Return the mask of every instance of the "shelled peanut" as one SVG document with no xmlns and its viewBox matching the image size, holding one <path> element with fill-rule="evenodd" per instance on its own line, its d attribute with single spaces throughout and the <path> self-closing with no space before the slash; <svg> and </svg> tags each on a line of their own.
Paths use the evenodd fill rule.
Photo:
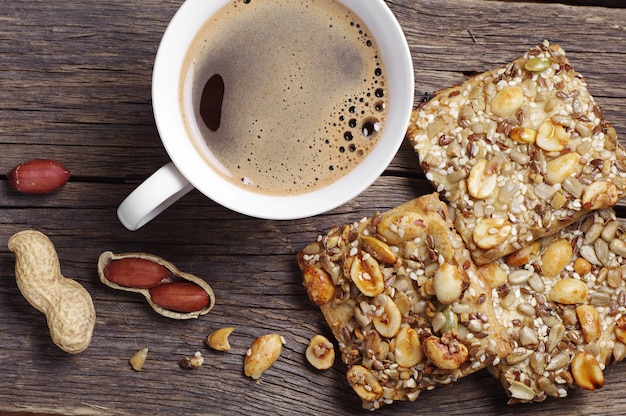
<svg viewBox="0 0 626 416">
<path fill-rule="evenodd" d="M 15 234 L 8 240 L 8 248 L 16 254 L 15 271 L 17 285 L 24 298 L 35 308 L 46 316 L 51 338 L 55 344 L 68 353 L 78 353 L 84 351 L 91 342 L 96 316 L 95 308 L 91 297 L 87 290 L 76 281 L 65 277 L 61 273 L 60 264 L 56 250 L 53 244 L 45 234 L 34 230 L 26 230 Z"/>
<path fill-rule="evenodd" d="M 21 163 L 16 166 L 9 172 L 6 175 L 12 187 L 18 191 L 25 194 L 45 194 L 53 192 L 57 190 L 67 183 L 70 177 L 69 170 L 58 161 L 46 159 L 36 159 Z"/>
<path fill-rule="evenodd" d="M 305 353 L 308 362 L 314 367 L 319 370 L 325 370 L 331 368 L 335 359 L 335 353 L 333 344 L 325 336 L 318 334 L 311 339 Z"/>
<path fill-rule="evenodd" d="M 110 287 L 115 289 L 139 293 L 143 294 L 150 306 L 159 314 L 174 319 L 191 319 L 207 313 L 214 307 L 215 297 L 211 286 L 204 280 L 195 275 L 183 272 L 168 261 L 160 257 L 146 253 L 133 253 L 117 254 L 107 251 L 100 255 L 98 262 L 98 271 L 101 282 Z"/>
<path fill-rule="evenodd" d="M 199 350 L 191 357 L 183 357 L 179 362 L 179 367 L 187 369 L 194 369 L 198 368 L 202 366 L 204 362 L 204 358 Z"/>
<path fill-rule="evenodd" d="M 224 327 L 214 331 L 205 338 L 205 345 L 208 347 L 217 351 L 230 351 L 230 344 L 228 338 L 230 334 L 234 331 L 235 327 Z"/>
<path fill-rule="evenodd" d="M 139 350 L 129 359 L 129 363 L 134 370 L 138 372 L 142 370 L 144 364 L 147 359 L 147 357 L 149 349 L 147 347 Z"/>
<path fill-rule="evenodd" d="M 255 339 L 246 353 L 244 360 L 244 371 L 245 375 L 255 380 L 259 379 L 263 373 L 271 367 L 280 356 L 285 341 L 283 337 L 277 334 L 266 334 Z"/>
</svg>

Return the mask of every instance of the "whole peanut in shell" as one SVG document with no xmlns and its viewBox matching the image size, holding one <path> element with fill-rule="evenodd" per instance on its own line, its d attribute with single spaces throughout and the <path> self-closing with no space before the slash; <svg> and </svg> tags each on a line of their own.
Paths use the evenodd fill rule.
<svg viewBox="0 0 626 416">
<path fill-rule="evenodd" d="M 24 298 L 36 309 L 43 313 L 46 317 L 52 340 L 59 347 L 69 353 L 78 353 L 84 351 L 90 344 L 95 324 L 96 313 L 92 299 L 87 290 L 76 281 L 62 276 L 58 257 L 54 246 L 48 237 L 39 231 L 31 230 L 25 230 L 15 234 L 8 240 L 8 249 L 16 254 L 15 272 L 17 285 Z"/>
</svg>

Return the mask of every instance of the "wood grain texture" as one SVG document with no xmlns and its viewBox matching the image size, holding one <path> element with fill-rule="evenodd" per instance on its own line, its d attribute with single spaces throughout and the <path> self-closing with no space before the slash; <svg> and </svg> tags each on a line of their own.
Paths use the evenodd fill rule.
<svg viewBox="0 0 626 416">
<path fill-rule="evenodd" d="M 386 171 L 363 195 L 324 215 L 297 221 L 267 221 L 244 217 L 219 206 L 193 191 L 144 228 L 130 233 L 117 221 L 116 207 L 137 184 L 169 159 L 157 135 L 151 110 L 150 87 L 153 60 L 163 30 L 183 0 L 55 0 L 4 0 L 0 20 L 0 168 L 4 173 L 21 161 L 42 157 L 60 159 L 70 170 L 73 178 L 56 194 L 28 197 L 14 192 L 5 179 L 0 185 L 0 414 L 137 415 L 362 414 L 360 402 L 345 381 L 345 366 L 337 360 L 333 368 L 322 373 L 310 367 L 303 356 L 308 341 L 316 332 L 331 336 L 317 308 L 307 299 L 295 261 L 295 252 L 334 225 L 348 223 L 432 191 L 418 167 L 417 157 L 406 143 Z M 564 47 L 574 67 L 584 75 L 595 98 L 623 140 L 626 136 L 626 8 L 607 8 L 609 2 L 530 3 L 477 0 L 391 0 L 387 2 L 405 30 L 415 62 L 415 102 L 424 95 L 514 59 L 545 38 Z M 64 275 L 80 281 L 92 294 L 98 315 L 91 348 L 79 355 L 66 355 L 51 342 L 43 315 L 32 308 L 18 292 L 13 274 L 14 258 L 5 245 L 11 234 L 30 227 L 48 234 L 58 250 Z M 451 415 L 577 415 L 621 414 L 626 404 L 626 363 L 608 369 L 605 388 L 595 392 L 574 391 L 567 399 L 511 407 L 498 381 L 484 371 L 463 380 L 452 388 L 423 393 L 416 403 L 395 403 L 376 412 L 382 415 L 446 414 Z M 218 303 L 210 314 L 194 321 L 172 321 L 153 312 L 140 295 L 112 290 L 99 282 L 96 267 L 98 255 L 107 249 L 114 252 L 145 251 L 164 257 L 185 271 L 204 277 L 214 288 Z M 287 342 L 278 362 L 257 382 L 243 376 L 243 356 L 254 338 L 270 331 L 282 334 Z M 214 329 L 235 325 L 228 354 L 204 349 L 203 338 Z M 143 372 L 135 373 L 128 364 L 129 356 L 142 347 L 151 349 Z M 197 370 L 179 369 L 178 360 L 201 350 L 206 364 Z"/>
</svg>

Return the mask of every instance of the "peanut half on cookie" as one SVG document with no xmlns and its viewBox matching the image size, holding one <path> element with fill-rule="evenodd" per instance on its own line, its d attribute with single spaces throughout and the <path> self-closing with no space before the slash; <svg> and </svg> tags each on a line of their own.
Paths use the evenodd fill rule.
<svg viewBox="0 0 626 416">
<path fill-rule="evenodd" d="M 590 211 L 611 207 L 623 196 L 626 189 L 626 153 L 618 142 L 616 132 L 604 119 L 601 111 L 588 91 L 584 79 L 570 65 L 561 47 L 544 42 L 506 66 L 476 76 L 462 84 L 440 91 L 428 102 L 415 109 L 407 135 L 417 153 L 426 176 L 454 209 L 454 223 L 477 264 L 484 264 L 522 248 L 532 241 L 555 232 L 574 222 Z"/>
<path fill-rule="evenodd" d="M 612 363 L 623 359 L 626 355 L 626 286 L 624 279 L 626 272 L 626 230 L 619 223 L 612 208 L 597 211 L 563 230 L 537 241 L 504 259 L 480 267 L 481 273 L 493 279 L 495 308 L 498 319 L 508 330 L 514 351 L 491 369 L 502 382 L 510 398 L 510 403 L 542 401 L 549 397 L 565 397 L 571 388 L 578 387 L 587 390 L 594 390 L 604 385 L 603 370 Z"/>
<path fill-rule="evenodd" d="M 310 299 L 319 306 L 338 343 L 347 371 L 348 382 L 360 397 L 365 408 L 374 409 L 397 400 L 415 400 L 421 391 L 451 384 L 462 377 L 498 362 L 512 351 L 507 334 L 496 318 L 491 297 L 492 289 L 481 277 L 461 239 L 450 220 L 447 206 L 433 194 L 420 197 L 384 213 L 347 225 L 334 227 L 298 253 L 297 258 Z"/>
</svg>

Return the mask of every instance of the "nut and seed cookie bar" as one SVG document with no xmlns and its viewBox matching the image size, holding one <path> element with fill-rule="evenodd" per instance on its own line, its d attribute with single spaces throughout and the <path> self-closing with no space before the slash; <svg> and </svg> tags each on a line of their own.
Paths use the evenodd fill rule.
<svg viewBox="0 0 626 416">
<path fill-rule="evenodd" d="M 347 375 L 348 382 L 360 397 L 364 408 L 374 409 L 397 400 L 415 400 L 421 391 L 451 384 L 462 377 L 497 362 L 510 352 L 510 344 L 503 328 L 495 318 L 490 287 L 480 277 L 468 251 L 449 218 L 448 208 L 435 193 L 421 197 L 381 214 L 347 225 L 335 227 L 299 252 L 297 258 L 309 298 L 319 306 L 338 343 L 344 363 L 348 366 Z"/>
<path fill-rule="evenodd" d="M 440 91 L 428 102 L 415 109 L 407 137 L 414 146 L 426 175 L 455 211 L 455 224 L 477 264 L 485 264 L 514 251 L 541 237 L 565 227 L 592 210 L 611 207 L 623 196 L 626 189 L 626 153 L 618 142 L 615 130 L 604 119 L 601 111 L 588 91 L 584 79 L 570 65 L 561 47 L 544 42 L 506 66 L 476 76 L 462 84 Z"/>
<path fill-rule="evenodd" d="M 618 221 L 612 209 L 598 210 L 576 223 L 550 236 L 545 237 L 502 259 L 479 268 L 481 274 L 490 279 L 497 318 L 509 331 L 513 352 L 490 369 L 502 381 L 511 403 L 541 401 L 549 397 L 565 397 L 571 388 L 577 387 L 587 390 L 594 390 L 604 385 L 603 370 L 612 363 L 621 360 L 626 356 L 626 230 Z"/>
</svg>

